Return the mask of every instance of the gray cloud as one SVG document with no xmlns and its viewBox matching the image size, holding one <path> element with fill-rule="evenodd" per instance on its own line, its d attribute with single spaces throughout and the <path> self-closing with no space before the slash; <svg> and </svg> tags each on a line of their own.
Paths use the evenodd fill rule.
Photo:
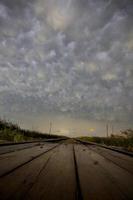
<svg viewBox="0 0 133 200">
<path fill-rule="evenodd" d="M 107 1 L 103 0 L 77 0 L 64 1 L 58 0 L 18 1 L 0 0 L 0 95 L 0 111 L 2 115 L 15 112 L 17 113 L 22 112 L 29 114 L 34 113 L 34 115 L 44 113 L 45 111 L 50 112 L 61 113 L 72 116 L 96 120 L 111 120 L 130 121 L 133 117 L 133 108 L 132 104 L 133 98 L 133 29 L 132 25 L 133 15 L 133 3 L 129 0 L 111 0 Z"/>
</svg>

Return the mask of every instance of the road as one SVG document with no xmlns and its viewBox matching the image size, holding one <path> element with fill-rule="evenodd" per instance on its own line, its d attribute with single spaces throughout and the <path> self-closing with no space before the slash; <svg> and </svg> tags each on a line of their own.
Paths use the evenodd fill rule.
<svg viewBox="0 0 133 200">
<path fill-rule="evenodd" d="M 13 200 L 17 199 L 36 200 L 42 199 L 47 200 L 119 200 L 133 200 L 133 157 L 114 151 L 100 147 L 96 145 L 83 144 L 77 141 L 71 139 L 69 140 L 51 142 L 53 141 L 30 144 L 21 144 L 16 147 L 7 146 L 4 150 L 0 146 L 0 200 L 10 199 Z"/>
</svg>

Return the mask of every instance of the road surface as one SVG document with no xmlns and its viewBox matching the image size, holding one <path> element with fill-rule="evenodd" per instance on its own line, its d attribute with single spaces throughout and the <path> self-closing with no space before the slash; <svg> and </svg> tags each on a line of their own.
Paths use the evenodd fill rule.
<svg viewBox="0 0 133 200">
<path fill-rule="evenodd" d="M 3 150 L 0 146 L 0 200 L 10 199 L 13 200 L 17 199 L 32 200 L 82 200 L 133 200 L 133 158 L 130 156 L 94 145 L 85 145 L 72 139 L 58 142 L 51 142 L 53 141 L 30 144 L 21 144 L 17 147 L 7 147 Z"/>
</svg>

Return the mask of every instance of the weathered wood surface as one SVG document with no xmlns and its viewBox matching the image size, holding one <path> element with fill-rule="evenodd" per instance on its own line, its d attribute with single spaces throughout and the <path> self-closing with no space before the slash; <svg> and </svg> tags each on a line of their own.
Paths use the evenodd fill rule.
<svg viewBox="0 0 133 200">
<path fill-rule="evenodd" d="M 90 146 L 89 148 L 91 149 L 99 154 L 112 162 L 113 162 L 117 165 L 133 174 L 133 158 L 129 156 L 125 156 L 125 155 L 121 153 L 117 153 L 116 151 L 112 151 L 108 149 L 102 148 L 103 147 Z"/>
<path fill-rule="evenodd" d="M 88 200 L 133 200 L 133 168 L 132 170 L 133 160 L 131 157 L 106 149 L 103 150 L 97 147 L 90 147 L 71 141 L 67 141 L 60 144 L 54 143 L 46 143 L 42 146 L 36 146 L 18 151 L 0 155 L 0 172 L 1 176 L 0 181 L 0 200 L 11 199 L 27 199 L 36 200 L 40 199 L 49 200 L 77 200 L 81 199 Z"/>
<path fill-rule="evenodd" d="M 27 149 L 26 149 L 19 151 L 14 152 L 1 155 L 0 156 L 0 177 L 6 174 L 24 164 L 25 164 L 31 160 L 35 159 L 37 156 L 41 155 L 46 152 L 50 149 L 56 146 L 57 146 L 57 144 L 53 144 L 47 143 L 49 144 L 37 146 Z"/>
<path fill-rule="evenodd" d="M 84 199 L 89 200 L 87 199 L 95 200 L 99 200 L 103 199 L 110 200 L 133 199 L 133 188 L 132 190 L 133 182 L 133 178 L 132 174 L 128 172 L 119 166 L 92 150 L 85 146 L 77 145 L 75 148 L 79 174 L 81 186 L 81 188 L 83 195 Z"/>
<path fill-rule="evenodd" d="M 3 154 L 11 152 L 16 151 L 23 149 L 29 148 L 35 146 L 36 146 L 40 143 L 38 142 L 36 143 L 27 143 L 29 144 L 26 143 L 22 144 L 10 145 L 0 146 L 0 155 Z"/>
</svg>

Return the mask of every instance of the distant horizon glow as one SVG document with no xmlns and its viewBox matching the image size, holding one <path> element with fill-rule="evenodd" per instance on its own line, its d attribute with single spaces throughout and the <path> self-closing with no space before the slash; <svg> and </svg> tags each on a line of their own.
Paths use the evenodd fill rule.
<svg viewBox="0 0 133 200">
<path fill-rule="evenodd" d="M 112 125 L 113 127 L 113 134 L 115 135 L 119 135 L 120 131 L 132 128 L 132 124 L 128 123 L 120 122 L 109 121 L 111 122 L 103 121 L 94 121 L 83 119 L 73 118 L 69 116 L 65 116 L 61 115 L 56 116 L 52 113 L 53 114 L 49 114 L 49 113 L 44 116 L 40 116 L 37 118 L 35 118 L 31 116 L 26 117 L 21 115 L 20 119 L 15 119 L 15 116 L 13 122 L 18 124 L 21 128 L 38 131 L 44 133 L 49 133 L 50 123 L 52 123 L 52 127 L 51 134 L 64 135 L 70 137 L 87 136 L 91 137 L 92 136 L 102 136 L 107 137 L 106 126 L 108 123 L 109 133 L 109 137 L 112 133 Z"/>
<path fill-rule="evenodd" d="M 101 136 L 106 134 L 105 127 L 107 123 L 111 125 L 114 124 L 114 129 L 118 134 L 122 129 L 133 128 L 133 28 L 132 24 L 133 20 L 133 1 L 129 0 L 29 0 L 0 0 L 0 116 L 19 123 L 22 127 L 30 129 L 36 129 L 43 132 L 48 132 L 49 128 L 49 122 L 52 121 L 54 133 L 62 133 L 69 136 L 90 135 L 97 135 Z"/>
</svg>

